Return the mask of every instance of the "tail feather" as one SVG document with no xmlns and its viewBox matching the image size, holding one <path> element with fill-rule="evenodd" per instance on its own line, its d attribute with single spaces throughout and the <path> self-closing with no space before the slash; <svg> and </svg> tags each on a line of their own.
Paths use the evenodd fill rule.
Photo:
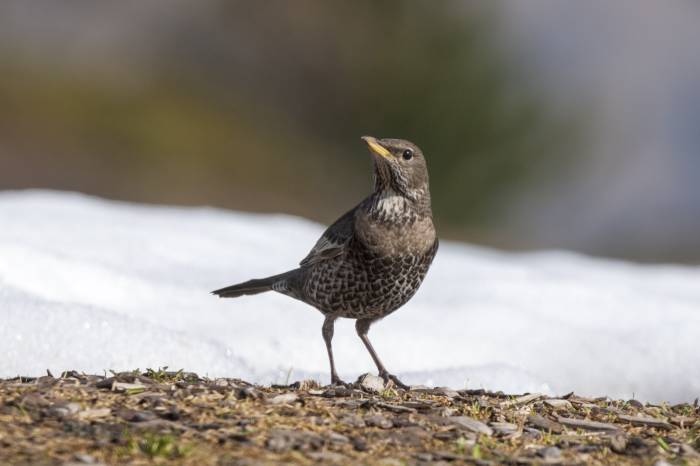
<svg viewBox="0 0 700 466">
<path fill-rule="evenodd" d="M 280 291 L 280 288 L 284 288 L 284 282 L 296 271 L 290 271 L 282 274 L 260 279 L 253 279 L 242 283 L 229 286 L 212 292 L 212 294 L 216 295 L 222 298 L 233 298 L 245 295 L 253 295 L 273 290 Z"/>
</svg>

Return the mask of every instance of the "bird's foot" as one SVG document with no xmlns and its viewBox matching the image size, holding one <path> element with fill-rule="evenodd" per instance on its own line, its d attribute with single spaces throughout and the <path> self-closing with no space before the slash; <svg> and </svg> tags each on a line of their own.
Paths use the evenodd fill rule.
<svg viewBox="0 0 700 466">
<path fill-rule="evenodd" d="M 350 384 L 346 382 L 341 379 L 336 375 L 332 375 L 331 380 L 331 386 L 337 387 L 350 388 L 352 384 Z"/>
<path fill-rule="evenodd" d="M 379 375 L 383 380 L 385 384 L 389 384 L 390 380 L 396 387 L 406 390 L 410 390 L 410 386 L 407 385 L 400 381 L 397 376 L 394 375 L 387 372 L 380 372 Z"/>
</svg>

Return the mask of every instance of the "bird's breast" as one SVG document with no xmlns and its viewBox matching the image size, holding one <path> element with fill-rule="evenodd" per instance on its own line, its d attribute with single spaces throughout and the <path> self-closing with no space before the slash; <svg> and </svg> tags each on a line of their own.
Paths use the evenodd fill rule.
<svg viewBox="0 0 700 466">
<path fill-rule="evenodd" d="M 407 218 L 405 222 L 384 221 L 371 215 L 363 215 L 356 218 L 356 235 L 366 248 L 381 257 L 420 256 L 429 252 L 435 243 L 436 233 L 432 220 L 430 216 Z"/>
</svg>

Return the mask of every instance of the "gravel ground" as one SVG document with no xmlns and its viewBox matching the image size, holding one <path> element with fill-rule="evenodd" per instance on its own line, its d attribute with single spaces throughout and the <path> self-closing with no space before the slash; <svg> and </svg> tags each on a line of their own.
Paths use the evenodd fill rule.
<svg viewBox="0 0 700 466">
<path fill-rule="evenodd" d="M 58 377 L 0 379 L 0 464 L 24 465 L 137 464 L 224 465 L 273 464 L 380 464 L 385 466 L 423 464 L 700 464 L 700 410 L 697 402 L 672 406 L 643 404 L 634 400 L 589 399 L 570 394 L 553 399 L 539 394 L 509 395 L 476 390 L 413 387 L 409 392 L 384 385 L 380 379 L 367 374 L 348 387 L 321 387 L 311 380 L 285 386 L 259 387 L 237 379 L 205 379 L 189 372 L 146 371 L 96 376 L 67 372 Z"/>
</svg>

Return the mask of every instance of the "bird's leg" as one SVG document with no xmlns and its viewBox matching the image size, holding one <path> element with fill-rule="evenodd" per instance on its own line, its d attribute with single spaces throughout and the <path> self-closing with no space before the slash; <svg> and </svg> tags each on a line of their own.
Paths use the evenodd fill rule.
<svg viewBox="0 0 700 466">
<path fill-rule="evenodd" d="M 396 376 L 389 373 L 379 358 L 370 341 L 367 335 L 371 324 L 375 320 L 371 319 L 358 319 L 356 322 L 356 330 L 358 335 L 366 347 L 379 371 L 379 375 L 384 381 L 386 384 L 390 380 L 397 386 L 403 389 L 408 390 L 410 387 L 400 381 Z"/>
<path fill-rule="evenodd" d="M 326 346 L 330 363 L 331 373 L 331 385 L 348 385 L 343 381 L 341 380 L 337 374 L 335 367 L 332 349 L 332 340 L 334 332 L 334 323 L 337 318 L 335 315 L 327 315 L 322 327 L 322 333 Z"/>
</svg>

